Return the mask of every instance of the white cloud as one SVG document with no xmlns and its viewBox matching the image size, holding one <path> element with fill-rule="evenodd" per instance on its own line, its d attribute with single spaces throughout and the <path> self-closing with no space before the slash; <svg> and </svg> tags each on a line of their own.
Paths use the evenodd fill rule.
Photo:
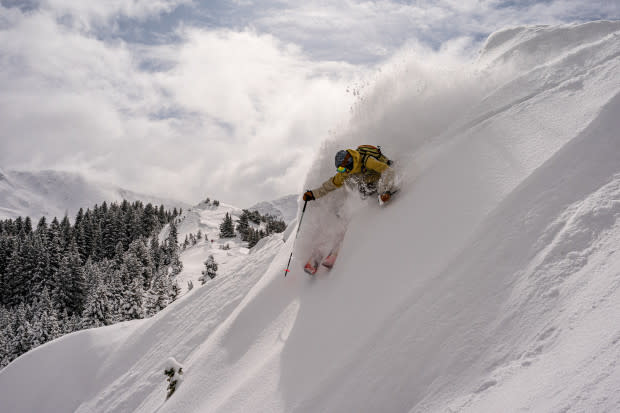
<svg viewBox="0 0 620 413">
<path fill-rule="evenodd" d="M 480 38 L 507 26 L 527 24 L 553 24 L 602 18 L 620 18 L 620 6 L 618 2 L 598 0 L 586 2 L 578 0 L 456 0 L 414 1 L 310 0 L 303 2 L 264 1 L 254 9 L 248 9 L 245 14 L 241 14 L 236 22 L 243 22 L 245 17 L 250 16 L 251 24 L 261 30 L 303 46 L 304 50 L 316 58 L 339 59 L 360 63 L 376 62 L 390 56 L 411 39 L 418 39 L 437 48 L 445 41 L 464 36 Z"/>
<path fill-rule="evenodd" d="M 50 167 L 80 171 L 140 190 L 197 200 L 208 194 L 226 201 L 247 205 L 261 199 L 297 191 L 316 148 L 328 131 L 347 112 L 351 99 L 345 90 L 355 69 L 347 64 L 311 62 L 294 46 L 283 43 L 271 36 L 248 31 L 181 29 L 178 34 L 182 40 L 179 44 L 159 46 L 136 46 L 120 42 L 105 42 L 61 24 L 48 12 L 19 14 L 10 27 L 0 31 L 0 48 L 3 62 L 0 68 L 0 114 L 1 134 L 0 161 L 3 167 L 31 169 Z"/>
<path fill-rule="evenodd" d="M 120 17 L 142 20 L 153 16 L 157 16 L 163 13 L 172 11 L 181 4 L 191 3 L 191 0 L 130 0 L 81 1 L 71 0 L 40 0 L 38 5 L 39 9 L 58 18 L 65 17 L 69 17 L 72 24 L 83 29 L 91 29 L 93 25 L 98 25 L 105 24 Z"/>
<path fill-rule="evenodd" d="M 564 0 L 541 1 L 439 0 L 432 2 L 331 0 L 292 2 L 271 0 L 226 2 L 222 1 L 156 0 L 86 2 L 74 0 L 46 0 L 25 2 L 0 0 L 0 45 L 0 164 L 0 168 L 52 168 L 76 170 L 138 190 L 197 201 L 206 195 L 242 205 L 299 190 L 312 158 L 329 131 L 345 120 L 354 97 L 345 91 L 365 85 L 360 79 L 376 65 L 419 43 L 432 46 L 437 53 L 455 56 L 475 52 L 485 34 L 502 27 L 526 23 L 555 23 L 596 16 L 620 17 L 617 2 Z M 126 38 L 124 24 L 143 32 L 157 28 L 159 19 L 166 31 L 151 33 L 159 44 L 134 43 Z M 418 55 L 432 63 L 434 51 Z"/>
</svg>

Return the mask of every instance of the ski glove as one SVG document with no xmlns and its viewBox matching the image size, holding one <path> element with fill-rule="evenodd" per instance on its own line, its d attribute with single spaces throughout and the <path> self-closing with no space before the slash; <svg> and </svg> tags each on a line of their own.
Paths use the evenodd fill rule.
<svg viewBox="0 0 620 413">
<path fill-rule="evenodd" d="M 305 192 L 303 196 L 303 200 L 307 202 L 308 201 L 314 200 L 316 199 L 312 191 L 308 190 L 310 191 Z"/>
<path fill-rule="evenodd" d="M 391 193 L 388 191 L 387 191 L 380 195 L 380 198 L 381 202 L 385 203 L 385 202 L 389 201 L 391 197 Z"/>
</svg>

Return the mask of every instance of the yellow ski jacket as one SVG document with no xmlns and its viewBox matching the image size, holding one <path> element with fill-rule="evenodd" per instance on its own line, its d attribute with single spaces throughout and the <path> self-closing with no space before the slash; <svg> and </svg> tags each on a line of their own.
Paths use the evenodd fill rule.
<svg viewBox="0 0 620 413">
<path fill-rule="evenodd" d="M 367 184 L 372 184 L 377 183 L 377 189 L 379 193 L 391 190 L 393 185 L 394 177 L 394 170 L 386 163 L 382 162 L 371 156 L 368 156 L 364 165 L 361 164 L 362 156 L 358 151 L 351 149 L 347 149 L 353 160 L 353 167 L 351 171 L 342 173 L 338 173 L 326 181 L 319 187 L 312 190 L 313 195 L 317 199 L 326 195 L 330 192 L 342 186 L 349 178 L 355 178 Z M 364 166 L 366 171 L 362 171 Z"/>
</svg>

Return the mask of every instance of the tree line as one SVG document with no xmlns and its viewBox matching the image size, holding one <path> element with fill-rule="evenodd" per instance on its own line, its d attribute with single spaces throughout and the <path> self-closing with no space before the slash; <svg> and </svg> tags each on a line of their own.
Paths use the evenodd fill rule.
<svg viewBox="0 0 620 413">
<path fill-rule="evenodd" d="M 248 248 L 252 248 L 261 239 L 274 233 L 281 233 L 286 229 L 286 225 L 284 221 L 268 214 L 262 215 L 257 211 L 251 211 L 243 209 L 235 227 L 231 214 L 226 213 L 225 217 L 220 225 L 220 238 L 232 238 L 236 236 L 236 231 L 240 236 L 243 241 L 248 242 Z M 250 225 L 252 222 L 254 226 Z"/>
<path fill-rule="evenodd" d="M 119 203 L 96 205 L 91 209 L 80 209 L 73 224 L 66 215 L 60 222 L 56 217 L 49 223 L 42 217 L 35 227 L 29 217 L 0 221 L 0 368 L 27 351 L 64 334 L 86 328 L 108 325 L 123 321 L 151 316 L 164 308 L 176 298 L 179 290 L 174 277 L 182 270 L 175 221 L 181 210 L 166 211 L 163 206 L 124 201 Z M 158 237 L 163 227 L 170 223 L 168 235 L 161 243 Z"/>
</svg>

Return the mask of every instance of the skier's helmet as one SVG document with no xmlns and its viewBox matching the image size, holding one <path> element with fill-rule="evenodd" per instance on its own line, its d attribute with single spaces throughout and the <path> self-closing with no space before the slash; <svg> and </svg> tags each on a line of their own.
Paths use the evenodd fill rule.
<svg viewBox="0 0 620 413">
<path fill-rule="evenodd" d="M 345 169 L 350 171 L 353 167 L 353 159 L 349 153 L 345 150 L 341 150 L 336 153 L 335 160 L 335 165 L 339 172 L 345 172 Z"/>
</svg>

